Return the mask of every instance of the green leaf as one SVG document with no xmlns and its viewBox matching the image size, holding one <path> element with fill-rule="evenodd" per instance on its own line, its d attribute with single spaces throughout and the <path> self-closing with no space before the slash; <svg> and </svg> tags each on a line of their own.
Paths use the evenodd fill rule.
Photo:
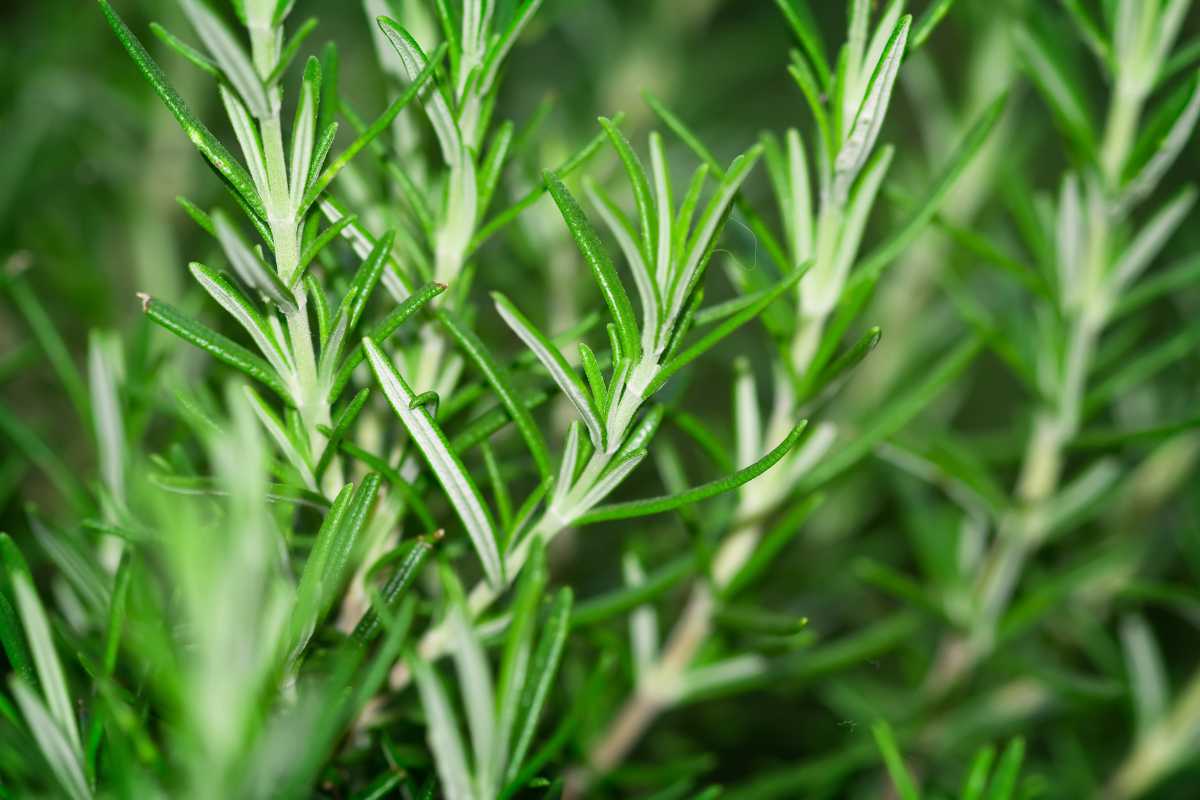
<svg viewBox="0 0 1200 800">
<path fill-rule="evenodd" d="M 414 285 L 406 272 L 402 269 L 394 256 L 389 256 L 385 272 L 381 279 L 385 287 L 397 303 L 404 303 L 414 291 Z M 342 234 L 350 243 L 354 251 L 360 258 L 366 259 L 376 244 L 376 239 L 358 220 L 346 225 Z M 327 193 L 320 202 L 321 211 L 331 223 L 336 223 L 349 216 L 344 206 Z"/>
<path fill-rule="evenodd" d="M 318 22 L 317 18 L 310 17 L 298 27 L 281 50 L 278 62 L 264 80 L 264 84 L 269 87 L 276 85 L 282 78 L 299 51 L 302 45 L 317 28 Z"/>
<path fill-rule="evenodd" d="M 991 766 L 995 759 L 995 749 L 989 745 L 979 749 L 973 758 L 961 791 L 961 800 L 984 800 L 984 793 L 987 788 L 987 781 Z"/>
<path fill-rule="evenodd" d="M 288 179 L 289 199 L 293 208 L 298 208 L 306 191 L 315 156 L 317 133 L 318 105 L 322 95 L 321 88 L 322 78 L 320 61 L 311 55 L 306 64 L 301 85 L 300 98 L 293 125 Z"/>
<path fill-rule="evenodd" d="M 640 251 L 646 264 L 653 263 L 653 239 L 657 230 L 657 213 L 646 170 L 628 141 L 611 120 L 601 117 L 599 122 L 617 153 L 626 171 L 636 203 L 640 225 Z M 669 207 L 660 211 L 668 215 L 673 212 Z"/>
<path fill-rule="evenodd" d="M 320 252 L 339 236 L 349 226 L 357 223 L 357 215 L 350 214 L 340 219 L 328 226 L 307 245 L 303 250 L 296 273 L 292 280 L 292 288 L 306 273 L 307 268 Z"/>
<path fill-rule="evenodd" d="M 139 295 L 144 313 L 151 321 L 182 339 L 202 349 L 217 360 L 243 373 L 266 386 L 287 402 L 292 402 L 288 389 L 273 368 L 262 358 L 224 336 L 189 318 L 172 306 L 143 294 Z"/>
<path fill-rule="evenodd" d="M 514 124 L 510 121 L 505 121 L 492 136 L 490 146 L 477 174 L 478 188 L 478 201 L 477 206 L 481 216 L 489 206 L 508 156 L 514 135 Z"/>
<path fill-rule="evenodd" d="M 598 624 L 621 615 L 660 596 L 695 574 L 699 566 L 697 555 L 691 554 L 675 560 L 646 576 L 643 582 L 633 585 L 626 585 L 579 603 L 572 617 L 571 624 L 572 629 Z"/>
<path fill-rule="evenodd" d="M 585 178 L 584 188 L 589 200 L 599 213 L 623 253 L 633 276 L 642 309 L 643 343 L 648 331 L 651 336 L 656 334 L 661 311 L 658 284 L 649 267 L 637 242 L 637 234 L 624 214 L 604 191 L 595 182 Z"/>
<path fill-rule="evenodd" d="M 523 731 L 517 729 L 517 724 L 522 714 L 521 700 L 531 676 L 533 639 L 537 625 L 537 613 L 548 578 L 544 546 L 536 541 L 533 550 L 523 569 L 512 605 L 497 686 L 497 737 L 494 751 L 491 755 L 496 783 L 502 782 L 505 774 L 513 772 L 509 759 L 509 749 L 517 743 Z"/>
<path fill-rule="evenodd" d="M 844 198 L 871 154 L 885 118 L 900 63 L 904 56 L 908 34 L 912 19 L 909 14 L 900 19 L 892 33 L 875 68 L 849 132 L 834 161 L 834 172 L 833 193 L 835 198 Z"/>
<path fill-rule="evenodd" d="M 274 334 L 260 313 L 231 282 L 219 273 L 197 262 L 192 262 L 189 267 L 193 275 L 209 295 L 247 331 L 263 355 L 279 376 L 290 376 L 293 371 L 290 358 L 276 341 Z"/>
<path fill-rule="evenodd" d="M 760 315 L 770 304 L 795 285 L 807 270 L 807 265 L 803 265 L 770 288 L 766 293 L 761 295 L 752 303 L 731 316 L 703 336 L 695 343 L 665 363 L 643 393 L 643 398 L 648 398 L 661 388 L 676 372 L 702 355 L 743 325 Z"/>
<path fill-rule="evenodd" d="M 796 491 L 803 493 L 812 491 L 837 477 L 872 452 L 875 446 L 897 432 L 907 424 L 959 375 L 973 360 L 983 344 L 979 337 L 972 337 L 955 348 L 930 369 L 926 371 L 927 377 L 901 395 L 891 397 L 880 411 L 861 426 L 856 437 L 844 447 L 828 455 L 810 472 L 801 479 Z"/>
<path fill-rule="evenodd" d="M 653 285 L 655 289 L 668 283 L 672 269 L 674 240 L 672 228 L 673 205 L 669 169 L 663 150 L 662 136 L 656 131 L 651 133 L 649 139 L 655 195 L 655 205 L 658 213 L 657 248 L 654 259 L 655 268 Z"/>
<path fill-rule="evenodd" d="M 821 148 L 818 154 L 818 167 L 822 186 L 828 185 L 832 181 L 831 168 L 838 144 L 835 140 L 834 122 L 830 120 L 824 104 L 825 95 L 808 65 L 799 53 L 793 52 L 792 63 L 787 70 L 801 92 L 817 127 L 818 139 Z"/>
<path fill-rule="evenodd" d="M 639 450 L 646 449 L 660 426 L 665 414 L 665 407 L 659 404 L 651 407 L 633 427 L 613 457 L 616 462 L 622 460 Z"/>
<path fill-rule="evenodd" d="M 584 342 L 579 342 L 579 349 L 582 366 L 596 406 L 601 417 L 606 417 L 609 399 L 607 388 L 599 363 L 594 353 Z"/>
<path fill-rule="evenodd" d="M 297 471 L 305 487 L 311 491 L 318 491 L 318 484 L 307 456 L 308 448 L 307 443 L 298 441 L 293 438 L 284 424 L 250 385 L 243 385 L 243 390 L 257 418 L 286 459 Z"/>
<path fill-rule="evenodd" d="M 472 785 L 472 773 L 468 766 L 465 747 L 459 730 L 457 717 L 441 682 L 428 661 L 412 652 L 406 659 L 418 689 L 426 716 L 428 744 L 434 756 L 442 789 L 448 800 L 475 800 L 477 796 Z"/>
<path fill-rule="evenodd" d="M 1161 252 L 1171 237 L 1190 212 L 1195 202 L 1197 193 L 1194 187 L 1188 186 L 1181 190 L 1144 224 L 1113 265 L 1111 279 L 1113 293 L 1118 296 L 1139 277 Z"/>
<path fill-rule="evenodd" d="M 334 540 L 346 532 L 344 522 L 353 497 L 354 485 L 348 483 L 342 487 L 325 516 L 300 576 L 291 621 L 291 645 L 293 655 L 298 654 L 306 645 L 324 611 L 324 599 L 329 593 L 329 589 L 323 586 L 323 581 L 334 545 Z"/>
<path fill-rule="evenodd" d="M 152 32 L 163 42 L 174 50 L 186 60 L 211 77 L 219 80 L 221 76 L 221 71 L 217 64 L 206 56 L 181 40 L 157 22 L 151 22 L 150 27 Z"/>
<path fill-rule="evenodd" d="M 455 664 L 462 707 L 466 714 L 473 756 L 475 796 L 482 799 L 494 793 L 499 777 L 499 768 L 493 760 L 497 754 L 496 747 L 496 699 L 491 673 L 482 642 L 473 624 L 462 589 L 454 572 L 448 565 L 442 563 L 440 573 L 448 604 L 445 620 L 450 652 Z"/>
<path fill-rule="evenodd" d="M 913 26 L 909 42 L 909 51 L 918 49 L 926 42 L 936 27 L 946 17 L 956 0 L 932 0 Z"/>
<path fill-rule="evenodd" d="M 1200 279 L 1200 255 L 1189 255 L 1170 265 L 1155 272 L 1138 282 L 1118 298 L 1111 318 L 1115 319 L 1129 315 L 1143 306 L 1165 295 L 1193 284 Z"/>
<path fill-rule="evenodd" d="M 1025 749 L 1024 740 L 1018 737 L 1013 739 L 1005 749 L 992 780 L 987 796 L 987 800 L 1012 800 L 1016 789 Z"/>
<path fill-rule="evenodd" d="M 133 559 L 128 548 L 123 553 L 114 578 L 107 618 L 103 666 L 106 676 L 111 676 L 115 670 L 127 613 L 128 598 L 133 574 Z"/>
<path fill-rule="evenodd" d="M 894 155 L 894 148 L 889 145 L 881 148 L 870 158 L 850 193 L 846 210 L 841 219 L 837 245 L 833 255 L 832 270 L 838 285 L 844 285 L 844 281 L 857 257 L 863 234 L 870 214 L 874 207 L 878 192 L 889 169 Z"/>
<path fill-rule="evenodd" d="M 539 429 L 513 386 L 508 371 L 495 357 L 479 337 L 451 311 L 442 308 L 437 315 L 439 320 L 469 358 L 475 363 L 510 415 L 531 453 L 540 476 L 544 479 L 552 474 L 548 449 Z"/>
<path fill-rule="evenodd" d="M 373 471 L 364 477 L 351 498 L 344 514 L 338 522 L 340 530 L 332 537 L 325 555 L 320 582 L 322 598 L 321 607 L 323 612 L 331 607 L 340 596 L 342 587 L 352 572 L 353 558 L 361 546 L 363 533 L 369 520 L 381 483 L 381 476 Z"/>
<path fill-rule="evenodd" d="M 180 0 L 185 15 L 229 82 L 257 119 L 266 120 L 270 113 L 270 106 L 263 81 L 243 48 L 221 18 L 201 0 Z"/>
<path fill-rule="evenodd" d="M 389 128 L 395 119 L 413 99 L 417 98 L 435 74 L 447 49 L 444 43 L 438 47 L 420 70 L 416 71 L 408 87 L 376 120 L 327 166 L 320 176 L 313 181 L 305 193 L 300 206 L 300 213 L 304 212 L 328 187 L 344 167 L 360 152 L 377 137 Z"/>
<path fill-rule="evenodd" d="M 1056 121 L 1067 137 L 1086 155 L 1092 155 L 1096 148 L 1093 131 L 1097 129 L 1083 100 L 1083 94 L 1065 68 L 1056 58 L 1053 48 L 1043 41 L 1043 36 L 1019 25 L 1014 32 L 1015 47 L 1030 79 L 1049 106 Z"/>
<path fill-rule="evenodd" d="M 881 720 L 872 725 L 872 734 L 883 758 L 894 787 L 901 800 L 920 800 L 920 794 L 897 746 L 890 725 L 885 721 Z"/>
<path fill-rule="evenodd" d="M 218 85 L 218 93 L 250 173 L 261 199 L 270 197 L 270 186 L 267 173 L 265 154 L 258 126 L 250 112 L 235 92 L 222 83 Z"/>
<path fill-rule="evenodd" d="M 339 448 L 339 444 L 354 423 L 365 404 L 370 394 L 370 387 L 363 387 L 349 402 L 333 421 L 333 425 L 328 433 L 325 447 L 314 470 L 317 480 L 321 479 Z"/>
<path fill-rule="evenodd" d="M 688 240 L 687 251 L 677 273 L 672 278 L 672 288 L 664 320 L 672 321 L 676 318 L 702 277 L 719 230 L 741 185 L 748 176 L 762 153 L 762 145 L 756 145 L 746 152 L 736 157 L 722 175 L 714 192 Z"/>
<path fill-rule="evenodd" d="M 503 211 L 498 213 L 478 230 L 472 240 L 466 255 L 474 253 L 485 241 L 519 217 L 523 211 L 538 201 L 547 190 L 546 184 L 542 182 L 532 188 L 518 200 Z M 558 179 L 564 180 L 578 168 L 588 161 L 604 145 L 605 135 L 602 131 L 588 141 L 581 149 L 568 158 L 558 167 L 552 171 Z M 615 125 L 620 123 L 624 115 L 618 115 L 612 119 Z"/>
<path fill-rule="evenodd" d="M 847 294 L 874 281 L 883 270 L 910 245 L 934 216 L 959 178 L 981 149 L 999 120 L 1007 102 L 1007 92 L 991 102 L 978 117 L 920 201 L 916 203 L 902 225 L 875 249 L 860 260 L 860 265 L 853 273 L 846 289 Z"/>
<path fill-rule="evenodd" d="M 419 493 L 415 490 L 413 484 L 406 479 L 384 459 L 362 448 L 343 438 L 339 449 L 372 470 L 377 472 L 395 488 L 402 500 L 407 504 L 426 532 L 435 532 L 441 530 Z"/>
<path fill-rule="evenodd" d="M 648 452 L 644 447 L 633 451 L 620 460 L 613 459 L 602 473 L 598 480 L 591 484 L 576 507 L 580 511 L 593 508 L 610 494 L 644 459 Z"/>
<path fill-rule="evenodd" d="M 289 276 L 278 276 L 261 258 L 222 211 L 216 209 L 210 216 L 220 245 L 235 274 L 243 284 L 258 291 L 280 308 L 290 312 L 296 309 L 295 303 L 289 292 L 288 283 L 294 285 Z"/>
<path fill-rule="evenodd" d="M 183 99 L 167 81 L 166 75 L 114 10 L 107 0 L 97 0 L 108 22 L 128 54 L 163 103 L 202 155 L 258 217 L 266 219 L 266 213 L 250 176 L 227 149 L 191 111 Z"/>
<path fill-rule="evenodd" d="M 414 292 L 381 320 L 368 330 L 367 336 L 379 344 L 386 342 L 400 327 L 403 323 L 446 289 L 445 285 L 434 283 L 427 283 Z M 329 403 L 335 402 L 348 383 L 356 367 L 364 361 L 365 353 L 360 344 L 347 356 L 334 377 L 329 394 Z"/>
<path fill-rule="evenodd" d="M 844 352 L 835 360 L 826 366 L 810 380 L 807 381 L 802 390 L 798 392 L 798 396 L 802 401 L 816 396 L 828 387 L 833 387 L 861 363 L 877 346 L 881 338 L 881 330 L 878 326 L 868 329 L 858 341 Z"/>
<path fill-rule="evenodd" d="M 215 228 L 209 215 L 184 196 L 176 196 L 176 201 L 190 218 L 203 230 L 213 237 L 216 236 Z"/>
<path fill-rule="evenodd" d="M 48 617 L 35 589 L 32 576 L 22 554 L 8 535 L 0 533 L 0 562 L 24 629 L 25 635 L 50 717 L 75 759 L 82 758 L 82 747 L 69 687 L 54 642 Z"/>
<path fill-rule="evenodd" d="M 456 120 L 449 107 L 449 100 L 435 81 L 423 102 L 426 113 L 431 123 L 440 146 L 443 162 L 449 166 L 461 166 L 465 148 Z M 396 52 L 407 76 L 417 87 L 420 75 L 439 62 L 442 48 L 435 52 L 435 57 L 427 59 L 420 46 L 407 30 L 388 17 L 380 17 L 377 21 L 378 26 Z"/>
<path fill-rule="evenodd" d="M 603 506 L 584 513 L 574 523 L 580 525 L 604 521 L 644 516 L 666 512 L 736 489 L 768 470 L 782 459 L 798 443 L 807 425 L 805 421 L 794 428 L 782 442 L 758 461 L 728 476 L 677 494 Z"/>
<path fill-rule="evenodd" d="M 553 172 L 545 171 L 544 176 L 545 183 L 572 235 L 578 248 L 591 269 L 620 335 L 625 356 L 635 362 L 639 359 L 641 351 L 640 336 L 634 317 L 632 306 L 607 252 L 602 245 L 594 228 L 574 198 Z"/>
<path fill-rule="evenodd" d="M 574 405 L 588 428 L 591 440 L 598 449 L 603 449 L 605 442 L 605 429 L 591 396 L 576 372 L 566 360 L 556 345 L 542 333 L 502 294 L 494 292 L 493 297 L 497 311 L 508 325 L 534 354 L 562 391 Z"/>
<path fill-rule="evenodd" d="M 446 437 L 428 411 L 424 407 L 410 408 L 415 395 L 395 369 L 387 355 L 368 337 L 363 340 L 363 346 L 378 381 L 394 410 L 410 433 L 464 525 L 490 584 L 495 588 L 504 586 L 504 564 L 497 548 L 497 538 L 494 523 L 480 492 L 461 462 L 451 449 Z"/>
<path fill-rule="evenodd" d="M 400 564 L 385 583 L 378 593 L 376 600 L 363 616 L 352 633 L 352 640 L 362 646 L 366 646 L 377 636 L 381 628 L 380 617 L 394 613 L 399 602 L 417 579 L 434 550 L 435 545 L 441 536 L 440 532 L 403 543 Z"/>
<path fill-rule="evenodd" d="M 65 734 L 57 721 L 33 691 L 19 678 L 14 677 L 10 683 L 11 691 L 42 754 L 66 795 L 74 800 L 90 800 L 93 796 L 88 786 L 82 767 L 82 758 L 77 742 L 73 743 Z"/>
<path fill-rule="evenodd" d="M 505 780 L 510 782 L 514 780 L 524 760 L 536 729 L 537 723 L 555 678 L 570 624 L 573 601 L 573 593 L 569 587 L 562 587 L 554 597 L 547 620 L 541 625 L 541 634 L 538 645 L 527 672 L 528 676 L 518 702 L 512 749 Z"/>
<path fill-rule="evenodd" d="M 818 25 L 813 17 L 806 0 L 776 0 L 777 5 L 815 68 L 820 79 L 820 85 L 823 89 L 829 86 L 833 78 L 825 53 L 825 47 Z"/>
<path fill-rule="evenodd" d="M 361 263 L 352 280 L 346 296 L 343 302 L 346 307 L 347 326 L 345 335 L 350 336 L 356 330 L 367 303 L 371 298 L 383 272 L 385 263 L 391 254 L 395 236 L 394 231 L 388 231 L 379 238 L 366 259 Z"/>
<path fill-rule="evenodd" d="M 17 613 L 3 592 L 0 592 L 0 642 L 11 666 L 19 679 L 31 686 L 37 687 L 38 683 L 31 654 L 26 643 L 24 634 Z"/>
</svg>

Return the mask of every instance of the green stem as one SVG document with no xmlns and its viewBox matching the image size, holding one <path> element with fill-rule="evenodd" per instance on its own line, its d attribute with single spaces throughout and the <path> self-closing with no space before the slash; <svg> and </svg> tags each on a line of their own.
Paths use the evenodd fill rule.
<svg viewBox="0 0 1200 800">
<path fill-rule="evenodd" d="M 1113 101 L 1110 105 L 1105 135 L 1101 150 L 1100 164 L 1110 189 L 1114 189 L 1119 183 L 1124 165 L 1133 146 L 1144 101 L 1144 93 L 1130 80 L 1118 80 Z"/>
<path fill-rule="evenodd" d="M 268 196 L 264 199 L 275 252 L 276 272 L 285 284 L 289 284 L 299 268 L 301 253 L 299 237 L 300 223 L 292 206 L 284 149 L 279 92 L 272 89 L 270 114 L 259 122 L 264 155 Z M 307 292 L 302 286 L 293 291 L 295 309 L 284 313 L 296 370 L 295 381 L 297 394 L 294 398 L 309 444 L 309 458 L 313 461 L 326 443 L 317 426 L 329 426 L 331 421 L 330 408 L 318 375 L 316 356 L 307 308 Z M 277 59 L 276 44 L 278 38 L 274 29 L 250 28 L 255 66 L 261 75 L 269 74 Z M 335 465 L 328 471 L 326 485 L 335 492 L 340 481 L 340 467 Z"/>
</svg>

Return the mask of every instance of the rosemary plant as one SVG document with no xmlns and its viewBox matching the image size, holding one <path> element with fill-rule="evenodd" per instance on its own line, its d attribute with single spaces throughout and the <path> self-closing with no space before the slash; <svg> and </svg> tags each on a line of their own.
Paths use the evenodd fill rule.
<svg viewBox="0 0 1200 800">
<path fill-rule="evenodd" d="M 0 442 L 0 695 L 0 797 L 792 798 L 1187 797 L 1200 767 L 1200 679 L 1190 633 L 1200 610 L 1195 368 L 1194 139 L 1200 116 L 1200 55 L 1191 0 L 657 1 L 379 0 L 323 5 L 297 0 L 180 0 L 147 24 L 138 0 L 101 0 L 69 26 L 98 33 L 47 50 L 48 76 L 0 102 L 17 135 L 0 153 Z M 153 131 L 143 170 L 127 155 L 146 127 L 142 93 L 184 133 Z M 52 149 L 28 171 L 37 132 L 69 130 L 84 166 Z M 181 218 L 178 258 L 158 196 L 178 183 Z M 165 178 L 179 147 L 212 174 Z M 64 266 L 96 283 L 105 291 L 62 291 Z M 103 192 L 63 193 L 94 169 Z M 116 256 L 136 237 L 133 271 Z"/>
</svg>

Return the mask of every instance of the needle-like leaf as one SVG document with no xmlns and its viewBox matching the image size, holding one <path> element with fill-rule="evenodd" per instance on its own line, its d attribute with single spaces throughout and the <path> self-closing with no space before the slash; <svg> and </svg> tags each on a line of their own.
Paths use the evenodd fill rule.
<svg viewBox="0 0 1200 800">
<path fill-rule="evenodd" d="M 519 700 L 512 747 L 506 780 L 510 782 L 515 778 L 523 762 L 534 734 L 539 717 L 555 678 L 570 624 L 573 599 L 573 593 L 569 587 L 564 587 L 555 595 L 547 620 L 542 624 L 539 642 L 529 666 L 527 679 Z"/>
<path fill-rule="evenodd" d="M 107 0 L 97 0 L 110 26 L 137 67 L 198 149 L 247 206 L 259 217 L 265 219 L 266 213 L 251 177 L 214 135 L 191 111 L 178 93 L 168 81 L 166 75 L 115 11 Z"/>
<path fill-rule="evenodd" d="M 83 753 L 70 692 L 59 656 L 53 640 L 50 624 L 44 607 L 34 587 L 32 575 L 21 553 L 7 534 L 0 534 L 0 566 L 4 571 L 5 582 L 12 593 L 23 627 L 49 714 L 55 727 L 76 759 Z"/>
<path fill-rule="evenodd" d="M 626 502 L 596 508 L 582 515 L 573 522 L 579 526 L 597 522 L 638 517 L 661 513 L 692 504 L 737 488 L 765 472 L 781 460 L 798 443 L 807 425 L 806 421 L 796 426 L 780 444 L 756 462 L 728 476 L 673 495 Z"/>
<path fill-rule="evenodd" d="M 367 336 L 378 344 L 383 344 L 413 315 L 446 289 L 443 284 L 429 283 L 417 290 L 368 330 Z M 329 392 L 329 403 L 335 402 L 349 382 L 355 368 L 364 361 L 365 353 L 360 343 L 346 358 L 338 369 Z"/>
<path fill-rule="evenodd" d="M 415 654 L 410 654 L 407 661 L 416 683 L 427 718 L 428 728 L 427 737 L 441 781 L 441 789 L 449 800 L 480 800 L 473 787 L 464 744 L 459 730 L 457 717 L 440 680 L 428 662 Z"/>
<path fill-rule="evenodd" d="M 181 311 L 166 303 L 142 294 L 141 299 L 144 313 L 151 321 L 184 340 L 200 348 L 221 362 L 240 371 L 269 388 L 286 401 L 290 401 L 290 395 L 285 385 L 270 364 L 244 347 L 184 315 Z"/>
<path fill-rule="evenodd" d="M 454 453 L 440 428 L 425 407 L 410 407 L 415 395 L 395 369 L 390 359 L 371 338 L 364 338 L 363 348 L 379 383 L 394 411 L 405 425 L 463 523 L 489 582 L 495 587 L 504 586 L 504 566 L 497 547 L 497 537 L 494 524 L 480 492 L 462 463 Z"/>
<path fill-rule="evenodd" d="M 716 345 L 743 325 L 759 316 L 764 309 L 796 284 L 806 271 L 806 266 L 801 266 L 758 297 L 751 303 L 728 317 L 694 343 L 665 363 L 643 393 L 644 397 L 649 398 L 677 372 Z"/>
<path fill-rule="evenodd" d="M 905 53 L 908 33 L 911 23 L 911 16 L 904 16 L 896 25 L 874 71 L 845 141 L 837 154 L 834 164 L 833 194 L 837 198 L 844 198 L 873 150 L 884 120 L 901 61 Z"/>
<path fill-rule="evenodd" d="M 544 479 L 552 474 L 548 449 L 539 429 L 512 385 L 508 371 L 494 356 L 479 337 L 451 311 L 443 309 L 438 312 L 438 318 L 470 359 L 475 363 L 493 389 L 515 423 L 531 454 L 540 475 Z"/>
<path fill-rule="evenodd" d="M 209 295 L 247 331 L 263 355 L 280 376 L 290 376 L 292 372 L 290 357 L 280 346 L 273 332 L 263 317 L 232 283 L 219 273 L 197 262 L 192 262 L 189 267 L 193 275 Z"/>
<path fill-rule="evenodd" d="M 198 35 L 224 74 L 257 119 L 265 119 L 270 113 L 266 90 L 248 55 L 219 16 L 201 0 L 181 0 L 182 9 Z"/>
<path fill-rule="evenodd" d="M 434 75 L 446 51 L 444 44 L 436 49 L 421 69 L 414 72 L 411 83 L 406 89 L 374 122 L 328 165 L 318 178 L 314 180 L 308 188 L 300 205 L 301 212 L 307 209 L 328 187 L 345 166 L 377 137 L 386 130 L 405 107 L 420 95 Z"/>
<path fill-rule="evenodd" d="M 619 333 L 625 356 L 636 362 L 641 352 L 640 336 L 629 299 L 607 252 L 602 245 L 594 228 L 574 198 L 555 174 L 547 170 L 543 177 L 549 190 L 581 253 L 591 269 Z"/>
<path fill-rule="evenodd" d="M 508 325 L 534 354 L 549 373 L 555 382 L 576 408 L 587 427 L 593 443 L 597 448 L 603 448 L 605 439 L 604 427 L 597 409 L 586 387 L 555 344 L 537 329 L 506 297 L 497 292 L 493 296 L 497 311 Z"/>
<path fill-rule="evenodd" d="M 913 779 L 896 744 L 891 728 L 886 721 L 881 720 L 872 726 L 872 734 L 882 755 L 893 785 L 898 795 L 901 800 L 920 800 L 920 796 Z"/>
</svg>

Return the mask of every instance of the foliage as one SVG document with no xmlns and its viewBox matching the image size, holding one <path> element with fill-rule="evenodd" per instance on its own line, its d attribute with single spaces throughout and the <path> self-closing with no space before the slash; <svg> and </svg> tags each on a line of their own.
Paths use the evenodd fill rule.
<svg viewBox="0 0 1200 800">
<path fill-rule="evenodd" d="M 1189 0 L 970 0 L 735 3 L 530 0 L 378 0 L 324 7 L 321 25 L 296 0 L 179 0 L 161 24 L 143 21 L 135 2 L 100 1 L 68 27 L 54 19 L 52 54 L 0 97 L 15 136 L 0 152 L 1 333 L 0 570 L 0 796 L 657 797 L 1133 798 L 1186 796 L 1200 766 L 1200 672 L 1188 633 L 1197 616 L 1195 307 L 1194 142 L 1200 107 L 1196 13 Z M 101 171 L 103 189 L 73 194 L 67 141 Z M 160 202 L 171 164 L 209 167 L 177 180 L 176 226 Z M 37 169 L 18 168 L 39 146 L 30 131 L 54 131 Z"/>
</svg>

